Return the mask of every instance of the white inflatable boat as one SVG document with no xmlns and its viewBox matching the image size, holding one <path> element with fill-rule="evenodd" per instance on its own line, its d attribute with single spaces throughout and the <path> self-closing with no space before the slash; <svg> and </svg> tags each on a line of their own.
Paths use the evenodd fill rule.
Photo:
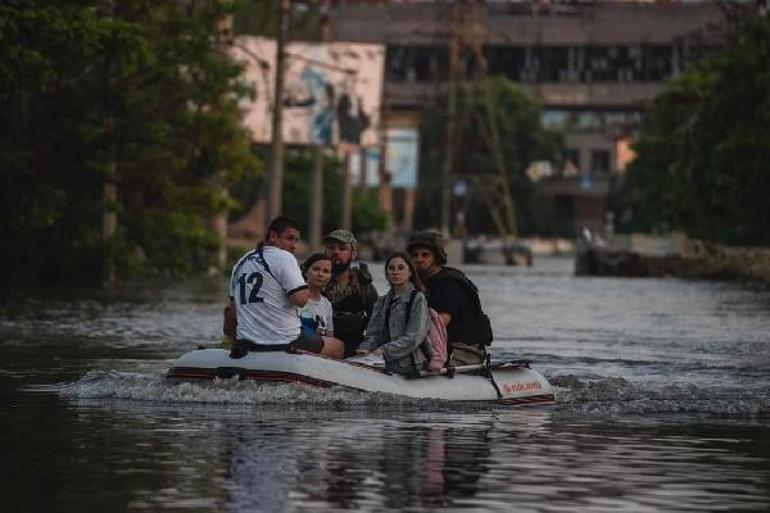
<svg viewBox="0 0 770 513">
<path fill-rule="evenodd" d="M 515 361 L 456 368 L 449 372 L 445 369 L 438 373 L 422 372 L 420 376 L 411 378 L 387 372 L 381 360 L 371 355 L 339 361 L 312 354 L 290 354 L 282 352 L 252 352 L 239 359 L 230 358 L 229 351 L 222 349 L 199 349 L 185 354 L 173 362 L 167 377 L 171 380 L 193 381 L 236 377 L 249 380 L 285 383 L 298 382 L 320 387 L 343 386 L 367 392 L 379 392 L 417 398 L 457 401 L 488 402 L 516 405 L 552 404 L 554 400 L 553 389 L 543 376 L 529 367 L 528 361 Z"/>
</svg>

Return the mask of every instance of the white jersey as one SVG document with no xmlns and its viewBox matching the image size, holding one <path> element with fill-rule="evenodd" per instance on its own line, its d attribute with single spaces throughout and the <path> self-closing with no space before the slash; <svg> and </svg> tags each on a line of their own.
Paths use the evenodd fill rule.
<svg viewBox="0 0 770 513">
<path fill-rule="evenodd" d="M 325 296 L 321 296 L 317 301 L 309 297 L 307 304 L 299 310 L 299 314 L 303 333 L 309 336 L 314 335 L 329 336 L 333 336 L 333 310 L 330 302 Z"/>
<path fill-rule="evenodd" d="M 301 327 L 297 309 L 289 300 L 290 294 L 307 287 L 298 264 L 293 254 L 274 246 L 266 246 L 262 249 L 249 251 L 236 263 L 233 269 L 229 290 L 229 296 L 235 306 L 237 324 L 236 339 L 250 341 L 257 344 L 285 344 L 294 340 L 299 336 Z"/>
</svg>

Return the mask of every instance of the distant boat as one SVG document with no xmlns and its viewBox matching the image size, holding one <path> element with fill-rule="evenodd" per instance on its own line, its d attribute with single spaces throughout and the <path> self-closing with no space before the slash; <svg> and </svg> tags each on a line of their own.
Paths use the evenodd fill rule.
<svg viewBox="0 0 770 513">
<path fill-rule="evenodd" d="M 663 276 L 676 273 L 682 267 L 683 259 L 679 246 L 680 242 L 674 237 L 658 237 L 635 235 L 626 240 L 624 244 L 610 243 L 585 227 L 575 245 L 575 275 L 580 276 L 605 276 L 648 277 Z"/>
</svg>

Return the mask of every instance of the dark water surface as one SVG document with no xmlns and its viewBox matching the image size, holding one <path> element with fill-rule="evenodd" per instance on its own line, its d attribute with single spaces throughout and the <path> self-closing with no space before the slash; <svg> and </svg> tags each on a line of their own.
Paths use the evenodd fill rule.
<svg viewBox="0 0 770 513">
<path fill-rule="evenodd" d="M 0 306 L 0 511 L 327 511 L 331 510 L 586 511 L 769 511 L 770 502 L 770 290 L 746 285 L 665 279 L 649 280 L 574 278 L 569 259 L 543 259 L 532 268 L 470 267 L 469 274 L 479 284 L 497 336 L 492 353 L 499 358 L 521 355 L 535 360 L 534 366 L 558 386 L 556 406 L 522 409 L 462 406 L 428 401 L 411 401 L 344 390 L 222 382 L 206 385 L 167 385 L 163 379 L 170 359 L 190 349 L 218 340 L 223 281 L 134 285 L 113 295 L 77 292 L 28 294 Z M 379 290 L 384 291 L 380 264 L 375 264 Z"/>
</svg>

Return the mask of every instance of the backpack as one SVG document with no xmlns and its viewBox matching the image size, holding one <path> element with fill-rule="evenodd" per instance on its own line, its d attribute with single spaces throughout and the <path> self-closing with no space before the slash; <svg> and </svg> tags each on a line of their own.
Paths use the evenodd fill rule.
<svg viewBox="0 0 770 513">
<path fill-rule="evenodd" d="M 428 306 L 429 321 L 428 332 L 425 340 L 420 347 L 426 357 L 425 369 L 431 371 L 436 371 L 445 367 L 448 361 L 448 338 L 446 329 L 440 315 L 433 309 Z M 414 299 L 418 291 L 413 289 L 408 302 L 407 307 L 406 322 L 408 323 L 409 317 Z"/>
<path fill-rule="evenodd" d="M 427 344 L 430 350 L 430 354 L 428 360 L 425 365 L 426 370 L 432 371 L 436 371 L 445 367 L 449 357 L 447 346 L 448 338 L 446 328 L 440 316 L 436 311 L 429 307 L 428 309 L 429 315 L 429 327 L 426 339 L 422 347 Z"/>
</svg>

